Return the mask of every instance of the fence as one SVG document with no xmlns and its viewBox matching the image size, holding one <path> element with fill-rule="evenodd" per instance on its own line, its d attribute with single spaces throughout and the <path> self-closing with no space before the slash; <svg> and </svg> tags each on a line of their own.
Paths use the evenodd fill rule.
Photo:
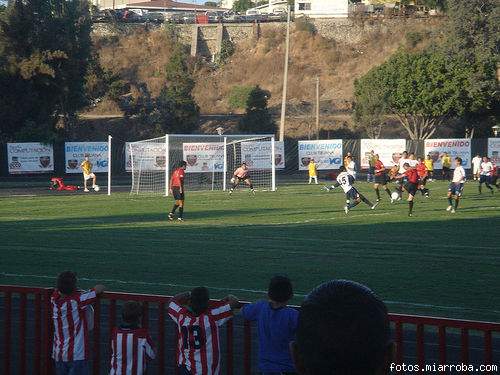
<svg viewBox="0 0 500 375">
<path fill-rule="evenodd" d="M 300 174 L 299 170 L 298 140 L 287 139 L 284 144 L 285 158 L 285 168 L 277 171 L 277 175 L 283 177 Z M 125 156 L 126 142 L 122 140 L 114 139 L 112 144 L 111 157 L 111 161 L 113 178 L 122 176 L 123 177 L 131 175 L 126 170 L 126 160 Z M 42 176 L 46 178 L 47 174 L 64 176 L 66 171 L 65 160 L 65 151 L 64 142 L 57 142 L 53 144 L 54 168 L 54 172 L 42 174 L 36 174 L 30 176 Z M 359 163 L 361 159 L 361 139 L 345 139 L 341 141 L 343 145 L 342 152 L 345 156 L 349 151 L 353 156 L 359 170 L 361 170 Z M 9 175 L 8 167 L 7 144 L 0 144 L 0 177 L 10 177 L 14 179 L 21 179 L 30 175 L 25 174 L 17 175 Z M 470 152 L 472 156 L 478 154 L 483 155 L 488 155 L 488 139 L 470 139 Z M 406 149 L 410 152 L 414 152 L 418 156 L 423 156 L 425 151 L 424 140 L 406 140 Z M 204 136 L 200 134 L 200 139 Z M 375 152 L 382 151 L 376 149 Z M 105 139 L 100 140 L 105 142 Z"/>
<path fill-rule="evenodd" d="M 489 365 L 500 362 L 498 347 L 500 343 L 500 323 L 481 322 L 395 314 L 391 314 L 390 318 L 396 345 L 396 364 L 413 363 L 422 366 L 427 363 L 444 364 L 448 363 L 483 364 Z M 17 374 L 35 374 L 44 375 L 54 373 L 51 358 L 52 323 L 50 313 L 50 297 L 53 289 L 0 285 L 0 316 L 3 321 L 0 328 L 3 349 L 0 353 L 3 358 L 0 368 L 3 375 Z M 109 338 L 110 328 L 116 326 L 118 314 L 124 301 L 134 300 L 143 303 L 142 326 L 148 328 L 157 346 L 157 358 L 151 365 L 154 374 L 175 374 L 176 327 L 167 317 L 166 310 L 170 297 L 165 296 L 106 292 L 94 306 L 95 312 L 94 329 L 91 335 L 93 348 L 92 367 L 94 375 L 106 373 L 109 360 Z M 248 322 L 237 317 L 227 323 L 221 336 L 222 373 L 227 375 L 240 374 L 248 375 L 256 373 L 255 360 L 256 344 L 254 339 L 254 327 Z"/>
</svg>

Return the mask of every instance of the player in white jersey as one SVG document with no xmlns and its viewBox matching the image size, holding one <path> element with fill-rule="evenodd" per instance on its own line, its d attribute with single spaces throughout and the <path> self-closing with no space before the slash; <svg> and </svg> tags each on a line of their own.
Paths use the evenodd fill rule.
<svg viewBox="0 0 500 375">
<path fill-rule="evenodd" d="M 475 181 L 478 180 L 479 180 L 480 171 L 482 160 L 482 159 L 478 153 L 472 160 L 473 172 L 473 177 Z"/>
<path fill-rule="evenodd" d="M 449 205 L 446 210 L 452 212 L 450 213 L 455 213 L 458 208 L 459 202 L 461 196 L 463 191 L 463 187 L 466 179 L 466 175 L 465 170 L 462 165 L 462 159 L 458 156 L 455 160 L 455 169 L 453 173 L 453 177 L 452 181 L 449 186 L 447 196 Z M 453 197 L 455 201 L 453 205 Z"/>
<path fill-rule="evenodd" d="M 410 166 L 410 167 L 414 168 L 418 165 L 418 161 L 414 153 L 410 153 L 408 158 L 408 162 Z"/>
<path fill-rule="evenodd" d="M 494 167 L 492 163 L 488 157 L 484 155 L 483 160 L 481 164 L 480 171 L 479 188 L 478 186 L 479 192 L 479 194 L 482 194 L 482 184 L 484 183 L 489 190 L 490 190 L 491 194 L 494 194 L 494 191 L 490 184 L 492 183 L 492 178 Z"/>
<path fill-rule="evenodd" d="M 327 187 L 328 190 L 332 190 L 339 186 L 343 189 L 346 199 L 346 204 L 344 208 L 346 215 L 348 212 L 362 201 L 368 205 L 373 211 L 378 204 L 378 202 L 373 204 L 360 193 L 357 190 L 353 185 L 355 180 L 353 176 L 347 172 L 345 167 L 341 166 L 339 169 L 339 175 L 337 176 L 336 183 L 329 187 Z"/>
<path fill-rule="evenodd" d="M 405 167 L 403 166 L 406 164 L 410 164 L 411 166 L 411 160 L 408 155 L 408 151 L 403 151 L 401 157 L 398 162 L 398 168 L 399 166 L 398 173 L 400 175 L 404 175 L 406 171 Z M 406 178 L 404 177 L 401 179 L 396 179 L 396 190 L 399 194 L 398 201 L 402 199 L 403 187 L 406 182 Z"/>
</svg>

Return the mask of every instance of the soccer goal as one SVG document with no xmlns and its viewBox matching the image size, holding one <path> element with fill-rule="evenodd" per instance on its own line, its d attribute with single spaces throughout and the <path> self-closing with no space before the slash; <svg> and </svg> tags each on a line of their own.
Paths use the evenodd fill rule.
<svg viewBox="0 0 500 375">
<path fill-rule="evenodd" d="M 174 135 L 170 134 L 162 137 L 128 143 L 132 178 L 131 194 L 160 194 L 169 195 L 169 181 L 171 173 L 182 161 L 186 161 L 187 165 L 184 183 L 187 191 L 225 191 L 229 189 L 234 170 L 244 162 L 247 164 L 254 187 L 258 190 L 274 191 L 276 187 L 276 144 L 273 135 Z"/>
</svg>

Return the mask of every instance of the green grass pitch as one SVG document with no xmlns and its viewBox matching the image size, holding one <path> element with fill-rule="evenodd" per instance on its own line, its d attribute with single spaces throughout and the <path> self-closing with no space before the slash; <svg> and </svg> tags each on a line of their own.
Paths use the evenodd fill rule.
<svg viewBox="0 0 500 375">
<path fill-rule="evenodd" d="M 88 287 L 98 282 L 104 282 L 110 290 L 148 293 L 171 294 L 199 285 L 208 285 L 214 298 L 230 293 L 251 301 L 264 297 L 267 281 L 275 273 L 287 273 L 293 280 L 296 292 L 293 303 L 299 303 L 305 294 L 322 281 L 337 278 L 353 279 L 371 287 L 386 301 L 391 312 L 397 312 L 498 321 L 500 302 L 500 194 L 478 196 L 475 182 L 467 183 L 459 211 L 454 215 L 446 211 L 446 183 L 430 183 L 431 199 L 417 197 L 414 217 L 408 218 L 406 201 L 391 205 L 384 193 L 380 206 L 372 212 L 363 202 L 346 216 L 343 211 L 344 196 L 340 189 L 330 192 L 321 191 L 318 186 L 298 185 L 280 186 L 277 192 L 259 192 L 253 197 L 243 188 L 230 197 L 222 192 L 187 192 L 185 223 L 167 222 L 167 212 L 172 206 L 172 198 L 131 196 L 126 193 L 117 193 L 109 197 L 101 193 L 23 197 L 0 197 L 0 283 L 41 286 L 52 286 L 59 271 L 70 269 L 79 273 L 81 287 Z M 374 201 L 374 193 L 369 184 L 359 182 L 358 188 Z"/>
</svg>

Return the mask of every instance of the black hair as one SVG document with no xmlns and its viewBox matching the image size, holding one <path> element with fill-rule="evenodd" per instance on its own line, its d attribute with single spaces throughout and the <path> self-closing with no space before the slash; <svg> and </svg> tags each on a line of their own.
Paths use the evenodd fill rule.
<svg viewBox="0 0 500 375">
<path fill-rule="evenodd" d="M 122 316 L 124 323 L 135 324 L 133 323 L 138 324 L 139 323 L 139 319 L 142 315 L 142 306 L 139 302 L 135 301 L 127 301 L 124 305 L 123 307 Z"/>
<path fill-rule="evenodd" d="M 462 165 L 462 159 L 460 157 L 456 157 L 455 159 L 458 163 L 459 162 L 460 165 Z"/>
<path fill-rule="evenodd" d="M 317 287 L 307 296 L 300 309 L 296 335 L 298 354 L 308 374 L 321 375 L 367 375 L 374 374 L 383 366 L 385 357 L 390 343 L 390 327 L 387 309 L 384 303 L 367 287 L 352 281 L 344 280 L 332 280 Z"/>
<path fill-rule="evenodd" d="M 340 173 L 341 172 L 345 172 L 346 170 L 345 166 L 341 165 L 339 168 Z"/>
<path fill-rule="evenodd" d="M 189 303 L 191 309 L 195 315 L 199 315 L 207 310 L 209 305 L 209 290 L 205 287 L 196 287 L 191 291 L 190 300 L 190 305 Z"/>
<path fill-rule="evenodd" d="M 59 292 L 66 295 L 70 295 L 76 291 L 77 278 L 76 273 L 75 273 L 71 271 L 64 271 L 58 275 L 57 282 L 57 288 Z"/>
<path fill-rule="evenodd" d="M 410 164 L 409 163 L 405 163 L 404 162 L 403 167 L 410 167 Z"/>
<path fill-rule="evenodd" d="M 283 275 L 277 275 L 272 277 L 269 283 L 268 290 L 268 297 L 273 301 L 280 303 L 284 303 L 290 300 L 293 296 L 293 289 L 291 281 L 287 276 Z"/>
<path fill-rule="evenodd" d="M 179 163 L 179 167 L 183 167 L 187 166 L 187 162 L 186 161 L 182 161 Z"/>
</svg>

